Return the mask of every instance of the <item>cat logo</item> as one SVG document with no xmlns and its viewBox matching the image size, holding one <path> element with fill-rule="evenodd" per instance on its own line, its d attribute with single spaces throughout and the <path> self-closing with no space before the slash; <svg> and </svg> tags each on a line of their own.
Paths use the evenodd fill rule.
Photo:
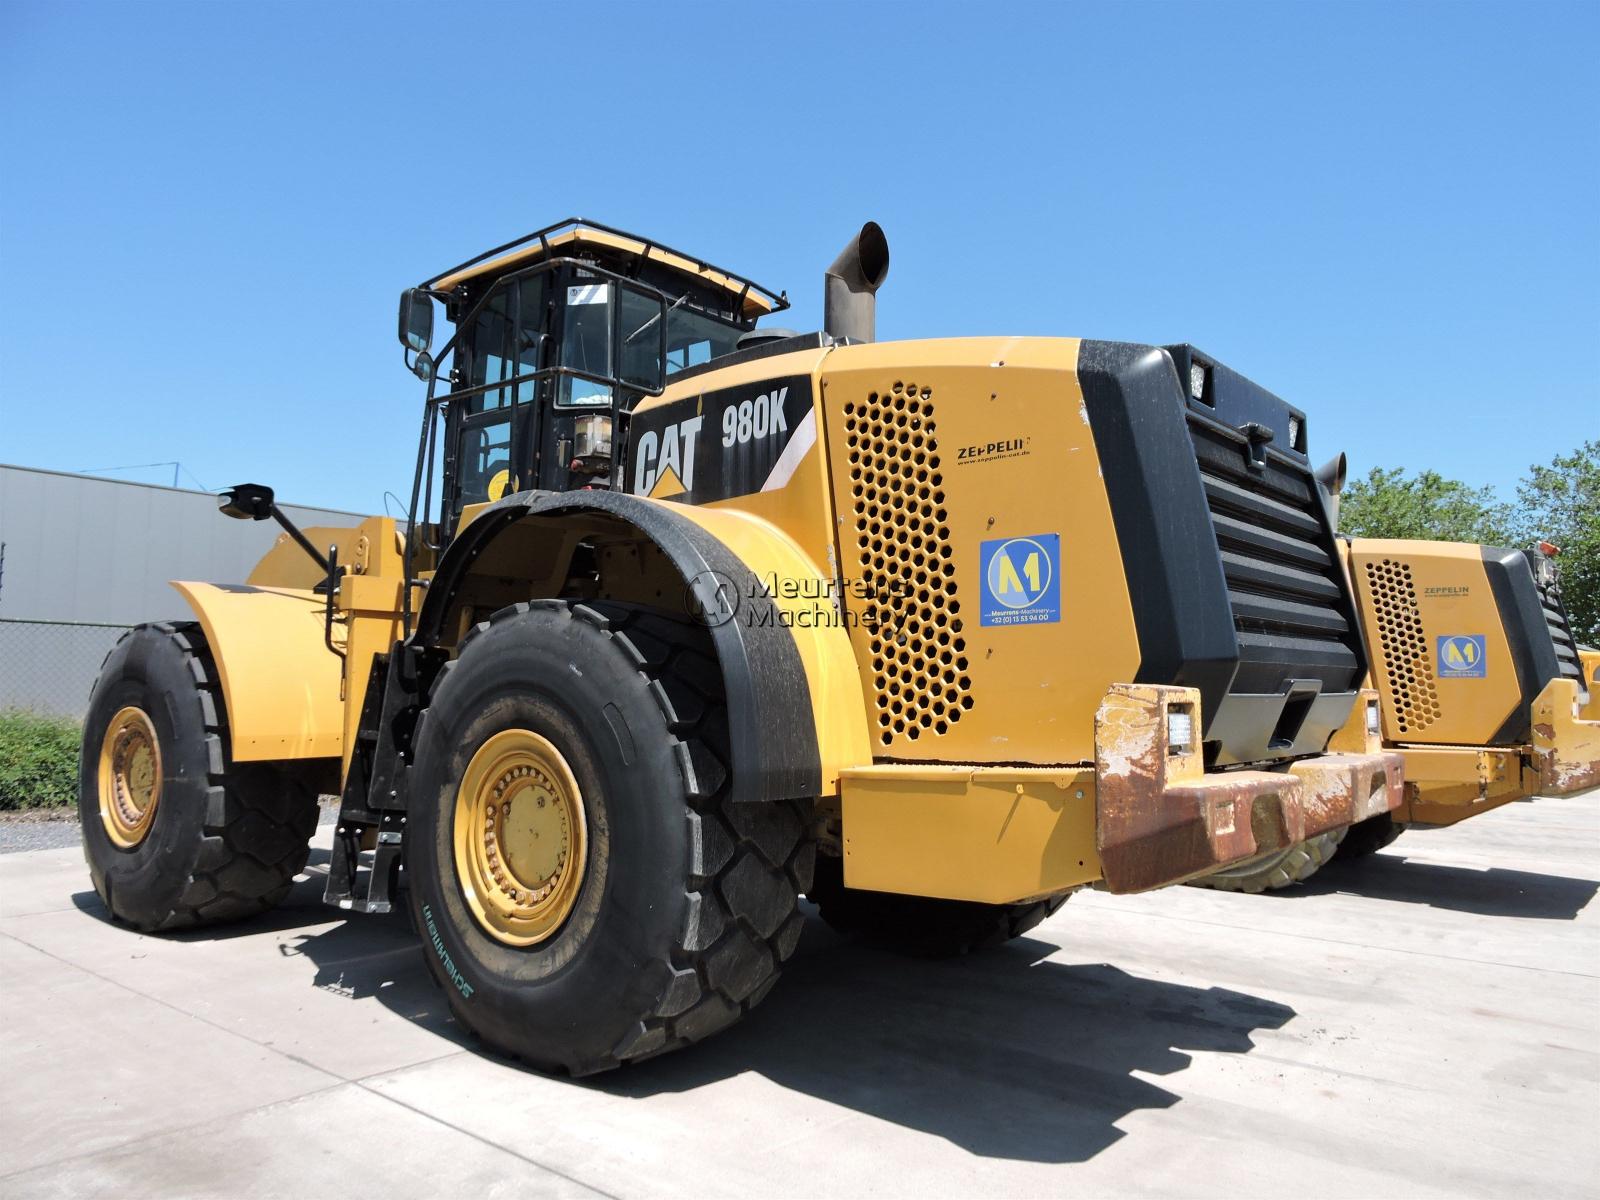
<svg viewBox="0 0 1600 1200">
<path fill-rule="evenodd" d="M 704 418 L 698 414 L 675 424 L 668 424 L 659 435 L 651 429 L 641 433 L 635 447 L 636 460 L 633 493 L 654 498 L 669 498 L 693 490 L 696 443 Z"/>
</svg>

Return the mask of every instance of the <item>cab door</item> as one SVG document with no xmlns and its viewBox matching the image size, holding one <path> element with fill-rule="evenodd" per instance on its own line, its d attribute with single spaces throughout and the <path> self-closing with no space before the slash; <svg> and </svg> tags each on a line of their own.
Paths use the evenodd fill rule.
<svg viewBox="0 0 1600 1200">
<path fill-rule="evenodd" d="M 548 275 L 541 274 L 510 281 L 494 292 L 479 311 L 464 342 L 458 385 L 450 399 L 445 462 L 446 498 L 445 528 L 453 531 L 464 508 L 536 486 L 537 453 L 543 431 L 550 379 L 533 376 L 545 366 L 549 343 Z"/>
</svg>

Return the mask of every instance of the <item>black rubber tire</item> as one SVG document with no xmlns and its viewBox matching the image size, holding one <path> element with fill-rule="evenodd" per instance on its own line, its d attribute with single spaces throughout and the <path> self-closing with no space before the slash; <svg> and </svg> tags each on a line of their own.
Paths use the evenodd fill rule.
<svg viewBox="0 0 1600 1200">
<path fill-rule="evenodd" d="M 816 862 L 814 886 L 806 897 L 817 905 L 819 914 L 830 927 L 899 952 L 925 958 L 945 958 L 996 947 L 1031 930 L 1065 904 L 1071 893 L 1025 903 L 996 905 L 868 891 L 844 887 L 840 858 L 822 855 Z"/>
<path fill-rule="evenodd" d="M 1408 827 L 1403 823 L 1395 820 L 1392 814 L 1384 813 L 1359 822 L 1350 828 L 1334 857 L 1339 860 L 1354 860 L 1371 855 L 1393 843 Z"/>
<path fill-rule="evenodd" d="M 418 727 L 406 853 L 412 915 L 425 943 L 425 957 L 458 1019 L 493 1047 L 541 1069 L 586 1075 L 693 1043 L 732 1024 L 764 997 L 801 936 L 797 896 L 810 885 L 814 850 L 799 802 L 732 804 L 728 798 L 728 737 L 720 674 L 705 628 L 652 611 L 605 603 L 534 602 L 506 608 L 473 630 L 439 680 Z M 550 740 L 566 758 L 582 793 L 589 835 L 585 875 L 571 915 L 548 940 L 524 948 L 490 937 L 466 905 L 456 873 L 452 841 L 456 787 L 473 755 L 488 737 L 508 728 L 528 728 Z"/>
<path fill-rule="evenodd" d="M 282 900 L 305 865 L 318 814 L 317 793 L 290 764 L 229 764 L 226 719 L 215 667 L 199 626 L 192 623 L 161 623 L 135 626 L 110 651 L 92 692 L 84 728 L 79 773 L 79 809 L 85 854 L 96 891 L 114 917 L 143 931 L 183 929 L 244 919 L 270 909 Z M 123 850 L 108 837 L 99 811 L 98 758 L 108 724 L 117 711 L 130 704 L 144 709 L 155 729 L 163 764 L 162 790 L 148 834 L 136 847 Z"/>
<path fill-rule="evenodd" d="M 1283 889 L 1305 881 L 1314 875 L 1334 857 L 1348 831 L 1348 827 L 1319 834 L 1255 861 L 1239 865 L 1213 875 L 1190 881 L 1191 886 L 1252 894 Z"/>
</svg>

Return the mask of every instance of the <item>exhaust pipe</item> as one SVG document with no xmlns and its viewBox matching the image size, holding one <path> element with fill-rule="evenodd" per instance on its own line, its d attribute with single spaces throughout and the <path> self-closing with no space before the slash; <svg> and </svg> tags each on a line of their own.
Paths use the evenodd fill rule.
<svg viewBox="0 0 1600 1200">
<path fill-rule="evenodd" d="M 825 286 L 823 328 L 830 337 L 858 342 L 872 342 L 875 337 L 875 294 L 886 278 L 889 265 L 889 253 L 885 235 L 877 223 L 869 221 L 846 246 L 825 273 Z"/>
<path fill-rule="evenodd" d="M 1338 532 L 1338 523 L 1341 493 L 1346 480 L 1347 470 L 1347 456 L 1342 452 L 1315 472 L 1316 482 L 1327 492 L 1334 531 Z"/>
</svg>

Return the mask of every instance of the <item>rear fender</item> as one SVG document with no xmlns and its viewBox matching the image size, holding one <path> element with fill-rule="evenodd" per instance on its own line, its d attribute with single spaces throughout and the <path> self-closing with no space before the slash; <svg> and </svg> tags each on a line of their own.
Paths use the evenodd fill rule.
<svg viewBox="0 0 1600 1200">
<path fill-rule="evenodd" d="M 727 702 L 735 801 L 807 798 L 836 792 L 839 769 L 871 762 L 860 676 L 826 578 L 792 540 L 766 521 L 743 513 L 671 504 L 613 492 L 521 493 L 486 507 L 451 543 L 424 598 L 412 642 L 417 648 L 452 644 L 477 613 L 503 603 L 573 594 L 574 571 L 590 570 L 599 598 L 634 601 L 679 614 L 703 613 L 719 662 Z M 594 548 L 580 559 L 579 546 Z"/>
</svg>

